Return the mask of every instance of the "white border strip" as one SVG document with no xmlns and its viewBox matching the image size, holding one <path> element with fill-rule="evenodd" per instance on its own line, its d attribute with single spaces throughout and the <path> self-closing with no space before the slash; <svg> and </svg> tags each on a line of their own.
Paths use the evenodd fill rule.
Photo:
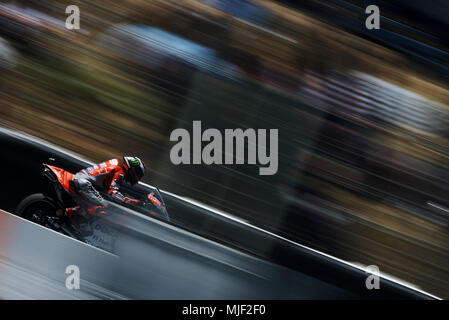
<svg viewBox="0 0 449 320">
<path fill-rule="evenodd" d="M 427 204 L 440 210 L 449 213 L 449 210 L 441 206 L 431 202 L 427 202 Z"/>
<path fill-rule="evenodd" d="M 246 226 L 301 248 L 315 253 L 366 273 L 366 271 L 360 264 L 352 263 L 303 245 L 278 235 L 266 230 L 253 225 L 248 222 L 238 218 L 230 214 L 204 204 L 198 201 L 171 193 L 167 191 L 162 190 L 160 191 L 185 202 L 191 204 L 215 214 Z M 11 136 L 15 136 L 22 140 L 30 141 L 42 145 L 49 147 L 55 150 L 92 165 L 94 163 L 81 157 L 69 151 L 39 138 L 26 134 L 17 132 L 0 126 L 0 132 L 4 133 Z M 441 298 L 422 290 L 418 287 L 404 281 L 381 272 L 380 277 L 402 286 L 441 301 Z M 149 187 L 154 189 L 156 187 L 140 182 L 138 183 L 144 186 Z"/>
</svg>

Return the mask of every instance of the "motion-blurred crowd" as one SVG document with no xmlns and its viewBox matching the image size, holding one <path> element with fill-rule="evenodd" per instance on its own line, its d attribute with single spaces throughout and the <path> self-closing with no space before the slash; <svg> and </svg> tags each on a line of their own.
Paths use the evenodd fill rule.
<svg viewBox="0 0 449 320">
<path fill-rule="evenodd" d="M 140 155 L 152 170 L 145 182 L 215 207 L 261 227 L 347 260 L 367 265 L 377 265 L 381 270 L 443 297 L 449 297 L 449 110 L 449 91 L 447 81 L 406 55 L 359 37 L 320 20 L 308 11 L 271 1 L 228 0 L 162 0 L 86 1 L 27 0 L 0 3 L 0 125 L 32 134 L 96 161 L 127 153 Z M 170 133 L 175 128 L 191 128 L 192 120 L 201 120 L 205 128 L 277 128 L 279 132 L 279 172 L 273 176 L 259 176 L 257 167 L 244 165 L 200 166 L 175 166 L 169 161 Z M 73 4 L 80 6 L 80 30 L 67 30 L 65 7 Z M 345 11 L 338 18 L 345 20 Z"/>
</svg>

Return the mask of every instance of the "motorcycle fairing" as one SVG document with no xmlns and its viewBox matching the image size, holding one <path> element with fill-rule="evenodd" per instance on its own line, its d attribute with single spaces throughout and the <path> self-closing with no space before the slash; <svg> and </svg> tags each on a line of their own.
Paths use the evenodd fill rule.
<svg viewBox="0 0 449 320">
<path fill-rule="evenodd" d="M 158 210 L 162 210 L 163 213 L 167 214 L 167 211 L 165 205 L 157 198 L 153 192 L 149 194 L 148 193 L 147 197 L 153 205 L 154 205 L 160 209 Z M 158 215 L 158 213 L 153 211 L 150 213 L 153 215 Z"/>
<path fill-rule="evenodd" d="M 53 166 L 47 164 L 43 164 L 47 167 L 54 173 L 59 182 L 63 187 L 66 190 L 76 195 L 77 194 L 70 186 L 70 181 L 72 181 L 74 174 L 71 173 L 63 169 Z"/>
</svg>

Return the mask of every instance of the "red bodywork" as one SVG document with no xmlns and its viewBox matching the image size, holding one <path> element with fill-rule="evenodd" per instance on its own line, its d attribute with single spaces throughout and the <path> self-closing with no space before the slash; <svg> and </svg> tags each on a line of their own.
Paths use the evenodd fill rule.
<svg viewBox="0 0 449 320">
<path fill-rule="evenodd" d="M 74 174 L 67 171 L 63 169 L 53 166 L 46 164 L 44 165 L 48 167 L 48 168 L 52 170 L 52 171 L 56 176 L 59 182 L 63 187 L 66 190 L 72 193 L 73 194 L 77 195 L 77 193 L 71 188 L 69 183 L 73 178 Z"/>
<path fill-rule="evenodd" d="M 147 197 L 153 204 L 158 206 L 162 208 L 163 208 L 163 207 L 159 200 L 155 197 L 154 196 L 153 194 L 148 194 Z"/>
</svg>

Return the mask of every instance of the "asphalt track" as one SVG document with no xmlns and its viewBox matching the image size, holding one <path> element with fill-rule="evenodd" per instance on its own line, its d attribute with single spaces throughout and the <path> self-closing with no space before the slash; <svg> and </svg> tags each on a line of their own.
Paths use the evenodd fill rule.
<svg viewBox="0 0 449 320">
<path fill-rule="evenodd" d="M 234 299 L 431 299 L 435 297 L 385 277 L 381 279 L 380 290 L 366 290 L 365 283 L 368 274 L 360 267 L 321 253 L 283 238 L 221 212 L 162 190 L 171 220 L 171 225 L 124 208 L 119 209 L 120 226 L 114 253 L 109 253 L 64 236 L 4 212 L 0 212 L 0 298 L 61 299 Z M 0 208 L 11 213 L 23 197 L 44 190 L 41 174 L 41 164 L 51 158 L 56 158 L 56 165 L 73 172 L 87 166 L 89 162 L 45 142 L 0 127 L 1 166 L 3 170 L 0 186 Z M 78 264 L 81 271 L 82 284 L 80 290 L 69 290 L 65 288 L 65 265 Z M 140 184 L 136 190 L 124 190 L 130 193 L 148 193 L 152 187 Z"/>
</svg>

